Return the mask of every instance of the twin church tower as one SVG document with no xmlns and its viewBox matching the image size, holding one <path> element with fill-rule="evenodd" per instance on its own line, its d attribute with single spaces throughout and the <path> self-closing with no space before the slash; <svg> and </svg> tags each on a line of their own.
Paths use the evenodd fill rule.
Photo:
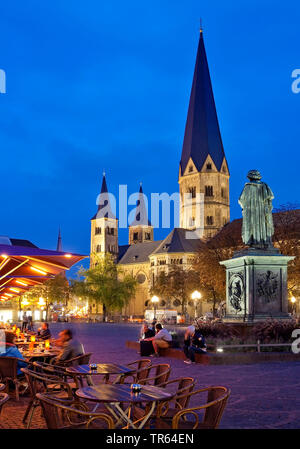
<svg viewBox="0 0 300 449">
<path fill-rule="evenodd" d="M 154 241 L 153 228 L 147 214 L 144 202 L 142 186 L 140 188 L 135 219 L 129 224 L 129 244 L 121 246 L 118 243 L 118 221 L 111 211 L 105 174 L 103 179 L 97 214 L 91 219 L 91 255 L 96 253 L 103 254 L 108 252 L 114 255 L 118 263 L 125 266 L 138 276 L 142 273 L 142 277 L 147 283 L 147 287 L 144 291 L 144 298 L 148 296 L 147 291 L 153 282 L 160 268 L 166 270 L 174 263 L 182 264 L 183 268 L 187 268 L 192 260 L 191 256 L 197 252 L 197 242 L 185 239 L 186 230 L 197 230 L 199 215 L 203 232 L 202 236 L 206 239 L 214 236 L 230 219 L 229 188 L 229 171 L 221 137 L 214 98 L 206 54 L 202 30 L 201 28 L 189 105 L 179 170 L 180 208 L 180 228 L 175 229 L 162 241 Z M 188 193 L 190 199 L 187 203 L 183 197 Z M 142 312 L 143 307 L 137 307 Z M 135 307 L 132 313 L 137 312 Z"/>
</svg>

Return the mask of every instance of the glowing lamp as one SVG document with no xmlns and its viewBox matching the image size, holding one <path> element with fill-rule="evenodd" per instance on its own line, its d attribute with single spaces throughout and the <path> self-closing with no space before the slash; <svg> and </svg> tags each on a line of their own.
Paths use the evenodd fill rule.
<svg viewBox="0 0 300 449">
<path fill-rule="evenodd" d="M 21 332 L 19 328 L 17 328 L 16 331 L 16 335 L 19 339 L 20 332 Z"/>
<path fill-rule="evenodd" d="M 33 344 L 36 340 L 36 338 L 33 334 L 30 338 L 30 340 Z"/>
<path fill-rule="evenodd" d="M 45 343 L 45 349 L 48 350 L 50 349 L 50 340 L 46 340 Z"/>
</svg>

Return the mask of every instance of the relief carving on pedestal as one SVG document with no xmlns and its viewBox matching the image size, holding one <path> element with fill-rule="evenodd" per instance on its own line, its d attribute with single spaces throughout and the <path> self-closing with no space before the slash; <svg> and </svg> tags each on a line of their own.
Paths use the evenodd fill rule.
<svg viewBox="0 0 300 449">
<path fill-rule="evenodd" d="M 275 273 L 270 270 L 266 271 L 268 272 L 262 273 L 257 275 L 257 280 L 256 284 L 257 296 L 261 301 L 262 303 L 267 304 L 276 301 L 277 299 L 279 288 L 279 284 L 278 273 Z"/>
<path fill-rule="evenodd" d="M 230 305 L 235 313 L 238 314 L 242 313 L 244 310 L 245 297 L 244 276 L 244 272 L 230 272 L 229 275 L 228 293 Z"/>
</svg>

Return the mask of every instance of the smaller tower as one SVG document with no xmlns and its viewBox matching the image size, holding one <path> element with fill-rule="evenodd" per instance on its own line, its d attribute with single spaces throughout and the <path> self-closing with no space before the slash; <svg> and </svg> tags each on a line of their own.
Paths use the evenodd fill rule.
<svg viewBox="0 0 300 449">
<path fill-rule="evenodd" d="M 56 251 L 60 252 L 64 251 L 62 249 L 62 244 L 61 231 L 59 227 L 58 237 L 57 244 L 57 246 Z"/>
<path fill-rule="evenodd" d="M 142 188 L 142 184 L 140 184 L 139 195 L 137 202 L 135 213 L 135 217 L 133 221 L 129 226 L 129 244 L 131 245 L 136 243 L 153 242 L 153 228 L 149 219 L 148 218 L 148 213 Z"/>
<path fill-rule="evenodd" d="M 93 266 L 93 255 L 105 255 L 106 253 L 110 253 L 116 258 L 118 254 L 118 221 L 112 211 L 110 197 L 107 187 L 105 173 L 103 173 L 101 192 L 97 199 L 98 210 L 91 220 L 91 247 L 90 251 L 91 255 L 90 262 Z"/>
</svg>

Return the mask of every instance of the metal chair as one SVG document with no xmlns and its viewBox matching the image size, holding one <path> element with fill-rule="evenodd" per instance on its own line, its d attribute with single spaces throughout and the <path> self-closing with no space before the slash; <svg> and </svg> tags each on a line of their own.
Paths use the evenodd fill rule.
<svg viewBox="0 0 300 449">
<path fill-rule="evenodd" d="M 143 377 L 146 377 L 147 372 L 148 371 L 144 369 L 150 367 L 150 366 L 152 362 L 150 359 L 141 359 L 128 363 L 126 366 L 131 369 L 134 368 L 135 370 L 133 373 L 125 374 L 120 375 L 115 381 L 114 383 L 124 383 L 124 381 L 131 377 L 132 379 L 132 383 L 139 383 L 140 379 L 141 381 Z"/>
<path fill-rule="evenodd" d="M 168 381 L 170 374 L 171 370 L 169 364 L 158 364 L 156 365 L 152 365 L 148 367 L 142 369 L 137 372 L 137 376 L 139 377 L 139 383 L 142 385 L 146 385 L 161 386 Z"/>
<path fill-rule="evenodd" d="M 86 353 L 68 360 L 62 361 L 58 361 L 57 366 L 67 367 L 79 365 L 89 364 L 92 353 Z"/>
<path fill-rule="evenodd" d="M 170 426 L 173 429 L 216 429 L 219 425 L 231 392 L 227 387 L 221 386 L 211 386 L 206 388 L 200 389 L 189 393 L 185 393 L 177 398 L 177 400 L 183 398 L 186 400 L 187 396 L 190 399 L 203 394 L 207 393 L 206 402 L 202 405 L 195 406 L 190 408 L 186 408 L 179 411 L 173 416 Z M 163 418 L 164 424 L 167 424 Z M 190 417 L 194 420 L 188 419 Z"/>
<path fill-rule="evenodd" d="M 85 428 L 87 429 L 92 427 L 97 428 L 106 428 L 102 426 L 99 426 L 99 422 L 104 423 L 107 429 L 114 429 L 114 422 L 111 416 L 110 416 L 105 413 L 99 413 L 87 411 L 80 409 L 81 404 L 76 404 L 76 407 L 65 405 L 44 394 L 37 393 L 37 398 L 40 402 L 43 410 L 43 413 L 48 429 L 64 429 Z"/>
<path fill-rule="evenodd" d="M 59 376 L 48 376 L 25 368 L 21 368 L 22 372 L 24 373 L 30 390 L 31 398 L 28 405 L 23 418 L 23 422 L 26 423 L 27 422 L 27 428 L 30 427 L 33 416 L 35 410 L 40 404 L 37 398 L 37 393 L 42 392 L 47 393 L 53 396 L 58 400 L 65 403 L 70 404 L 74 401 L 74 398 L 72 390 L 70 386 L 67 382 L 63 382 Z M 28 416 L 30 417 L 27 421 Z"/>
</svg>

